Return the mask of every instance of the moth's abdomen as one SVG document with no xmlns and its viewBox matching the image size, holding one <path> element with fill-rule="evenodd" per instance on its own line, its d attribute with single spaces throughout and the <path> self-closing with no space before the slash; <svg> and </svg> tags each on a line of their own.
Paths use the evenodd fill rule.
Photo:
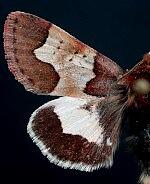
<svg viewBox="0 0 150 184">
<path fill-rule="evenodd" d="M 140 178 L 141 182 L 141 183 L 146 184 L 150 184 L 150 124 L 140 133 L 142 134 L 139 138 L 139 145 L 137 150 L 138 152 L 137 154 L 139 158 L 141 161 L 141 167 L 142 173 Z"/>
<path fill-rule="evenodd" d="M 140 180 L 142 184 L 150 184 L 150 115 L 150 108 L 144 108 L 146 107 L 140 108 L 133 108 L 133 107 L 129 109 L 129 122 L 131 134 L 130 135 L 127 139 L 127 143 L 130 148 L 132 148 L 133 151 L 137 157 L 141 166 L 141 175 Z"/>
</svg>

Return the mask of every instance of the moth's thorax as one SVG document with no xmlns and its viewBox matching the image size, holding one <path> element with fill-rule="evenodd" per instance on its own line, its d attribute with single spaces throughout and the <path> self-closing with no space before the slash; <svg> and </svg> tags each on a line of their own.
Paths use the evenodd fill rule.
<svg viewBox="0 0 150 184">
<path fill-rule="evenodd" d="M 142 70 L 140 71 L 131 73 L 131 74 L 129 73 L 120 79 L 118 81 L 118 85 L 121 85 L 125 87 L 127 91 L 126 96 L 127 94 L 127 103 L 129 108 L 131 106 L 136 107 L 141 107 L 150 106 L 150 76 L 149 72 L 145 72 Z"/>
</svg>

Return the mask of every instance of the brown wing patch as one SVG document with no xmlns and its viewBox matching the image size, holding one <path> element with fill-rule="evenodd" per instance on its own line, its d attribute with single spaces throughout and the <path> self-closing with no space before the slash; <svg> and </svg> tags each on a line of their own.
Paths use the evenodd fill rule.
<svg viewBox="0 0 150 184">
<path fill-rule="evenodd" d="M 60 120 L 55 112 L 53 107 L 49 107 L 51 108 L 46 108 L 41 110 L 34 118 L 33 122 L 32 123 L 32 129 L 35 134 L 35 136 L 39 138 L 43 143 L 53 156 L 56 156 L 59 160 L 74 162 L 78 164 L 78 163 L 82 163 L 88 165 L 95 166 L 106 161 L 112 153 L 112 147 L 110 146 L 102 147 L 100 148 L 97 144 L 93 142 L 93 143 L 88 142 L 88 140 L 83 137 L 79 135 L 65 134 L 63 131 Z"/>
<path fill-rule="evenodd" d="M 120 67 L 115 63 L 113 61 L 106 57 L 101 54 L 97 53 L 97 54 L 94 59 L 94 68 L 93 70 L 96 76 L 88 82 L 84 91 L 85 91 L 85 93 L 96 96 L 107 96 L 109 91 L 110 91 L 111 87 L 111 86 L 117 79 L 119 75 L 122 75 L 122 71 Z"/>
<path fill-rule="evenodd" d="M 51 26 L 49 22 L 32 15 L 20 12 L 14 12 L 9 15 L 5 23 L 4 32 L 4 46 L 7 60 L 10 71 L 14 74 L 16 79 L 24 85 L 27 90 L 38 93 L 45 93 L 43 94 L 49 93 L 54 89 L 57 84 L 59 80 L 59 76 L 52 65 L 42 62 L 36 58 L 33 52 L 36 48 L 40 47 L 45 42 L 48 35 L 48 31 Z"/>
<path fill-rule="evenodd" d="M 58 117 L 54 112 L 54 108 L 52 107 L 50 108 L 44 109 L 39 112 L 35 117 L 33 123 L 33 130 L 37 136 L 39 136 L 41 140 L 46 146 L 48 148 L 50 148 L 51 152 L 52 155 L 56 155 L 60 160 L 68 160 L 72 162 L 82 162 L 86 164 L 97 164 L 106 160 L 106 155 L 101 155 L 95 154 L 99 148 L 93 141 L 93 143 L 89 143 L 86 139 L 81 136 L 78 135 L 64 134 L 61 126 L 61 122 Z M 111 152 L 111 147 L 106 147 L 108 148 L 107 152 L 108 152 L 110 156 Z"/>
</svg>

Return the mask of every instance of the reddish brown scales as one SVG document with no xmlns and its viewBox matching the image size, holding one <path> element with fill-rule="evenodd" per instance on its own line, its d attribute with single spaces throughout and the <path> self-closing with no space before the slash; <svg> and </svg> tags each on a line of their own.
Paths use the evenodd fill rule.
<svg viewBox="0 0 150 184">
<path fill-rule="evenodd" d="M 37 48 L 44 44 L 48 36 L 48 31 L 51 26 L 52 25 L 48 22 L 35 16 L 18 12 L 14 12 L 9 15 L 5 24 L 4 33 L 4 46 L 8 63 L 8 66 L 12 73 L 14 74 L 15 78 L 23 84 L 27 90 L 30 90 L 37 93 L 50 93 L 55 87 L 59 81 L 59 77 L 53 66 L 49 64 L 42 62 L 36 58 L 33 52 Z"/>
<path fill-rule="evenodd" d="M 141 79 L 142 81 L 142 79 L 147 80 L 150 84 L 150 72 L 149 74 L 150 66 L 150 56 L 149 54 L 145 54 L 142 60 L 130 70 L 119 79 L 118 84 L 125 85 L 127 87 L 128 91 L 128 106 L 137 107 L 137 103 L 138 105 L 138 107 L 145 107 L 149 106 L 149 99 L 142 94 L 137 93 L 134 88 L 135 85 L 137 80 Z"/>
<path fill-rule="evenodd" d="M 37 137 L 39 137 L 42 142 L 43 142 L 47 149 L 50 148 L 50 153 L 55 156 L 56 155 L 58 159 L 63 160 L 68 160 L 77 163 L 82 162 L 82 163 L 94 165 L 105 162 L 108 157 L 111 156 L 112 152 L 112 147 L 107 146 L 101 147 L 94 143 L 89 143 L 86 139 L 79 135 L 65 134 L 63 133 L 63 129 L 62 129 L 60 120 L 59 120 L 57 115 L 54 112 L 54 108 L 52 107 L 48 107 L 50 108 L 46 108 L 39 111 L 34 118 L 32 125 L 32 129 Z M 99 150 L 101 150 L 101 154 L 99 154 Z"/>
<path fill-rule="evenodd" d="M 106 96 L 110 90 L 111 86 L 117 79 L 121 74 L 122 76 L 122 71 L 120 67 L 115 63 L 111 60 L 103 55 L 99 53 L 97 53 L 97 55 L 95 57 L 94 69 L 93 70 L 95 74 L 96 75 L 94 79 L 93 79 L 88 82 L 84 91 L 88 94 L 95 96 Z"/>
<path fill-rule="evenodd" d="M 74 48 L 76 48 L 76 52 L 75 50 L 74 54 L 79 54 L 79 53 L 83 54 L 85 52 L 86 46 L 86 45 L 79 41 L 80 40 L 74 39 L 73 42 Z M 84 54 L 84 56 L 85 56 L 85 55 Z"/>
</svg>

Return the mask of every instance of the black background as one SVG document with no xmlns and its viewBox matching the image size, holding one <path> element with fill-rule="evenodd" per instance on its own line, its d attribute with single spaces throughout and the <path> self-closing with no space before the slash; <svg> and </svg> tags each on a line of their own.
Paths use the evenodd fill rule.
<svg viewBox="0 0 150 184">
<path fill-rule="evenodd" d="M 34 14 L 52 22 L 64 29 L 82 41 L 114 60 L 124 69 L 133 67 L 142 57 L 142 55 L 150 50 L 150 1 L 132 0 L 117 0 L 113 1 L 109 0 L 88 0 L 84 1 L 78 0 L 69 0 L 63 1 L 53 0 L 6 0 L 0 0 L 0 29 L 1 33 L 0 40 L 1 45 L 0 50 L 1 55 L 0 68 L 0 126 L 0 176 L 5 175 L 5 181 L 0 183 L 6 183 L 7 179 L 15 179 L 22 183 L 25 179 L 29 184 L 32 179 L 35 184 L 38 180 L 42 183 L 68 183 L 119 184 L 136 184 L 140 171 L 136 160 L 133 155 L 126 150 L 122 144 L 114 157 L 114 166 L 110 169 L 103 169 L 90 173 L 71 170 L 65 170 L 51 164 L 48 161 L 40 152 L 38 148 L 32 142 L 26 132 L 26 127 L 31 113 L 37 108 L 49 100 L 55 99 L 54 97 L 38 96 L 24 90 L 23 86 L 17 82 L 9 71 L 4 57 L 3 44 L 3 40 L 2 35 L 4 22 L 8 13 L 18 10 Z"/>
</svg>

